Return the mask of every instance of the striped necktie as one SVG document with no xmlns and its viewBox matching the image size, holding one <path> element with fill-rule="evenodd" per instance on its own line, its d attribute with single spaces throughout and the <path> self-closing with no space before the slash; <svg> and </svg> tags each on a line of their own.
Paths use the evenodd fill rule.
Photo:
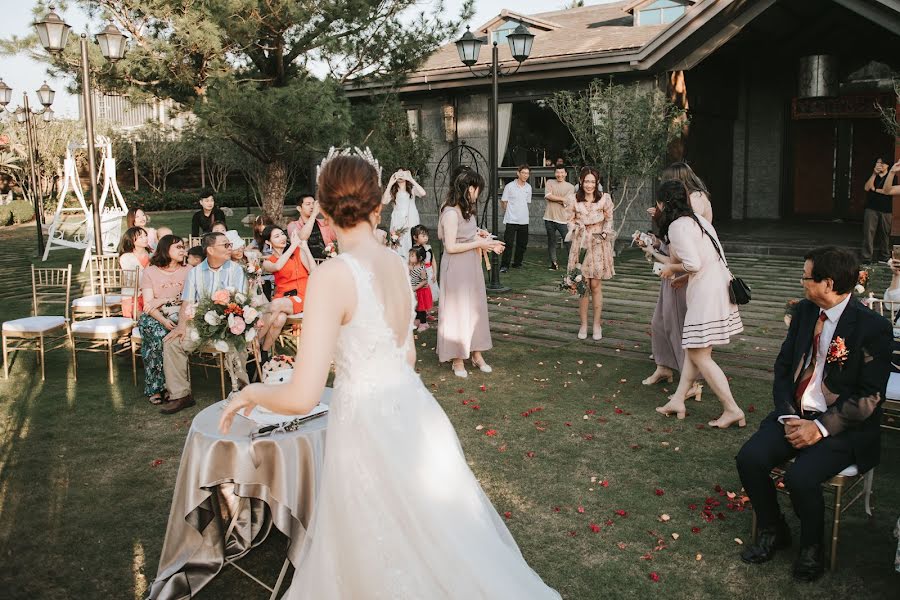
<svg viewBox="0 0 900 600">
<path fill-rule="evenodd" d="M 811 359 L 809 364 L 801 374 L 800 381 L 796 389 L 795 396 L 798 407 L 802 410 L 801 399 L 804 393 L 811 381 L 815 371 L 817 360 L 818 348 L 821 335 L 824 328 L 824 323 L 827 319 L 826 313 L 822 310 L 815 325 L 811 353 Z"/>
</svg>

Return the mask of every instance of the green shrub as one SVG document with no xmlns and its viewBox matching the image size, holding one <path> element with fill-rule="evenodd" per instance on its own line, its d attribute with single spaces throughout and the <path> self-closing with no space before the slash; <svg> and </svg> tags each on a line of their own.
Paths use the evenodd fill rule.
<svg viewBox="0 0 900 600">
<path fill-rule="evenodd" d="M 11 212 L 13 222 L 17 224 L 27 222 L 34 218 L 34 210 L 32 204 L 25 200 L 15 200 L 6 206 Z"/>
<path fill-rule="evenodd" d="M 4 226 L 10 224 L 12 218 L 12 214 L 10 210 L 8 205 L 0 206 L 0 226 Z"/>
</svg>

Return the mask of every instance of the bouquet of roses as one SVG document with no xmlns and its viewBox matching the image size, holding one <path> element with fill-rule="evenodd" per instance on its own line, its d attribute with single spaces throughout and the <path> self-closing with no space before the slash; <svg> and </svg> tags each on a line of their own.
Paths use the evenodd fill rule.
<svg viewBox="0 0 900 600">
<path fill-rule="evenodd" d="M 859 271 L 858 281 L 854 289 L 855 292 L 860 295 L 864 295 L 868 288 L 871 277 L 871 272 L 869 268 L 865 267 Z"/>
<path fill-rule="evenodd" d="M 325 258 L 328 259 L 337 257 L 339 253 L 339 249 L 337 241 L 333 241 L 326 245 L 324 249 Z"/>
<path fill-rule="evenodd" d="M 559 286 L 560 291 L 565 291 L 573 295 L 577 295 L 582 298 L 587 294 L 588 290 L 587 282 L 581 270 L 583 261 L 586 254 L 586 250 L 581 250 L 579 254 L 579 260 L 572 269 L 568 270 Z"/>
<path fill-rule="evenodd" d="M 400 240 L 403 235 L 409 231 L 409 227 L 402 227 L 395 230 L 390 230 L 389 235 L 385 239 L 387 245 L 392 249 L 396 250 L 400 245 Z"/>
<path fill-rule="evenodd" d="M 211 345 L 220 352 L 233 352 L 243 350 L 257 335 L 256 325 L 259 319 L 260 312 L 254 304 L 258 304 L 255 297 L 252 303 L 248 295 L 230 288 L 215 291 L 210 297 L 203 297 L 195 308 L 191 326 L 192 330 L 190 337 L 202 345 Z"/>
<path fill-rule="evenodd" d="M 247 281 L 249 290 L 253 291 L 257 290 L 262 278 L 265 273 L 261 267 L 260 256 L 256 253 L 245 254 L 245 260 L 239 262 L 245 274 Z"/>
</svg>

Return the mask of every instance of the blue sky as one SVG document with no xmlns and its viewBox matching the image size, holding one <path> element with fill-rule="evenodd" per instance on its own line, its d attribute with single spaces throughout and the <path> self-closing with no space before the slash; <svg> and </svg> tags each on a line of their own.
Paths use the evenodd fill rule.
<svg viewBox="0 0 900 600">
<path fill-rule="evenodd" d="M 23 55 L 13 57 L 0 57 L 0 78 L 14 90 L 12 108 L 21 104 L 21 93 L 25 90 L 30 91 L 32 104 L 37 104 L 37 98 L 33 92 L 46 80 L 57 93 L 53 108 L 59 116 L 77 117 L 77 99 L 65 92 L 66 80 L 55 80 L 47 77 L 45 66 Z M 471 23 L 474 26 L 484 23 L 505 8 L 526 14 L 552 11 L 563 7 L 565 0 L 476 0 L 476 13 Z M 0 38 L 8 38 L 13 35 L 22 35 L 29 31 L 33 20 L 32 9 L 34 2 L 27 0 L 3 0 L 2 20 L 0 18 Z M 83 31 L 87 23 L 85 16 L 76 8 L 72 8 L 59 14 L 78 32 Z M 454 13 L 461 4 L 461 0 L 445 0 L 445 4 L 450 14 Z M 607 0 L 588 0 L 586 4 L 597 4 Z"/>
</svg>

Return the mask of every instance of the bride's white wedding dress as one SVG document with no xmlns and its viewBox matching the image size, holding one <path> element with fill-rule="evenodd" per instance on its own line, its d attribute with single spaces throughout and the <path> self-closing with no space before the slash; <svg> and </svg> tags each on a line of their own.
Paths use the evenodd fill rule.
<svg viewBox="0 0 900 600">
<path fill-rule="evenodd" d="M 309 531 L 301 552 L 300 563 L 286 597 L 293 599 L 326 600 L 406 599 L 515 600 L 561 598 L 527 565 L 510 533 L 468 466 L 452 424 L 405 357 L 412 342 L 413 307 L 405 330 L 398 335 L 390 327 L 376 291 L 378 284 L 370 270 L 349 254 L 338 255 L 353 272 L 358 302 L 352 320 L 341 328 L 335 357 L 336 375 L 330 410 L 323 474 Z M 406 267 L 399 259 L 397 268 L 406 277 Z"/>
</svg>

